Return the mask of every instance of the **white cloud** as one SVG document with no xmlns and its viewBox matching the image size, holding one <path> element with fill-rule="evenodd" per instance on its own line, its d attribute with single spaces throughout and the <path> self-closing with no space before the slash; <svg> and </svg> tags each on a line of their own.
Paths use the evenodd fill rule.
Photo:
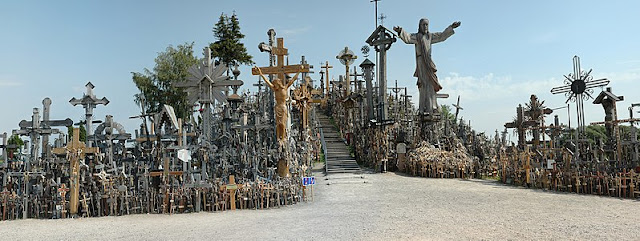
<svg viewBox="0 0 640 241">
<path fill-rule="evenodd" d="M 0 80 L 0 86 L 5 87 L 10 87 L 21 86 L 22 84 L 22 83 L 14 81 L 12 81 Z"/>
<path fill-rule="evenodd" d="M 517 81 L 513 80 L 511 76 L 495 76 L 492 72 L 480 77 L 470 76 L 461 76 L 457 73 L 453 72 L 445 76 L 439 78 L 444 88 L 443 91 L 451 96 L 461 95 L 468 100 L 503 100 L 506 98 L 520 96 L 527 96 L 532 93 L 548 92 L 552 88 L 562 83 L 556 78 L 551 78 L 544 80 L 531 80 Z"/>
<path fill-rule="evenodd" d="M 12 76 L 0 76 L 0 87 L 9 87 L 22 86 L 24 81 L 20 81 L 16 78 Z"/>
<path fill-rule="evenodd" d="M 610 80 L 611 84 L 620 83 L 629 83 L 640 80 L 640 68 L 636 69 L 632 69 L 626 72 L 617 72 L 605 73 L 601 73 L 597 75 L 600 78 L 606 78 Z M 597 79 L 598 77 L 594 77 L 594 79 Z"/>
<path fill-rule="evenodd" d="M 307 26 L 303 27 L 287 29 L 280 30 L 280 31 L 284 37 L 294 37 L 292 36 L 303 34 L 307 32 L 311 29 L 311 26 Z"/>
</svg>

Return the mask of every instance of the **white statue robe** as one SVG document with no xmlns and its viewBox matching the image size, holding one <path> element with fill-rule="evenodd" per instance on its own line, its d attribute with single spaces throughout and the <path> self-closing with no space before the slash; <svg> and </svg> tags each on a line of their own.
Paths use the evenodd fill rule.
<svg viewBox="0 0 640 241">
<path fill-rule="evenodd" d="M 398 37 L 403 40 L 406 44 L 415 44 L 416 62 L 416 68 L 414 76 L 418 78 L 417 84 L 419 89 L 420 96 L 419 103 L 419 109 L 420 113 L 431 113 L 438 108 L 436 97 L 436 94 L 442 87 L 439 83 L 436 75 L 437 69 L 431 58 L 431 44 L 432 44 L 444 41 L 454 34 L 454 29 L 450 26 L 442 32 L 423 34 L 414 33 L 409 34 L 403 28 Z M 419 43 L 420 37 L 422 37 L 421 42 L 423 44 Z"/>
</svg>

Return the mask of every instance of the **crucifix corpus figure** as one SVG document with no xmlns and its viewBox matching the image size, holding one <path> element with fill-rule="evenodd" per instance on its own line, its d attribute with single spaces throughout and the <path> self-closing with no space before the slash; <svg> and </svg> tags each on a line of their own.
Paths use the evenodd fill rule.
<svg viewBox="0 0 640 241">
<path fill-rule="evenodd" d="M 438 111 L 438 107 L 436 99 L 436 92 L 440 91 L 442 88 L 436 75 L 437 69 L 431 57 L 431 44 L 442 42 L 454 34 L 454 29 L 460 26 L 461 22 L 457 21 L 453 23 L 442 32 L 433 33 L 428 31 L 429 20 L 423 17 L 419 22 L 418 32 L 410 34 L 398 26 L 394 27 L 394 31 L 396 31 L 401 39 L 407 44 L 415 44 L 416 58 L 416 68 L 414 76 L 418 78 L 417 84 L 419 89 L 420 96 L 419 103 L 419 110 L 421 114 L 431 114 Z"/>
<path fill-rule="evenodd" d="M 275 104 L 276 126 L 276 132 L 278 140 L 283 144 L 286 139 L 286 125 L 288 117 L 288 113 L 287 109 L 286 102 L 289 99 L 288 92 L 289 87 L 294 83 L 300 73 L 305 69 L 304 66 L 300 66 L 300 68 L 292 78 L 289 78 L 286 74 L 284 80 L 279 79 L 275 79 L 273 83 L 266 78 L 262 71 L 259 67 L 255 66 L 254 69 L 256 69 L 261 77 L 265 82 L 274 92 L 276 102 Z"/>
</svg>

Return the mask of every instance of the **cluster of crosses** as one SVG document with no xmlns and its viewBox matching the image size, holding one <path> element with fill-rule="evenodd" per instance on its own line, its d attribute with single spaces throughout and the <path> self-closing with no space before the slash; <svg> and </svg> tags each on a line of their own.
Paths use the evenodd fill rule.
<svg viewBox="0 0 640 241">
<path fill-rule="evenodd" d="M 628 119 L 618 119 L 617 103 L 623 101 L 625 97 L 614 94 L 611 87 L 604 87 L 611 82 L 605 78 L 594 80 L 590 71 L 581 70 L 579 57 L 575 56 L 573 60 L 574 72 L 565 76 L 565 85 L 553 88 L 551 94 L 564 94 L 568 97 L 566 103 L 575 102 L 577 117 L 577 126 L 573 127 L 561 124 L 556 114 L 553 123 L 549 125 L 544 124 L 545 117 L 553 113 L 553 109 L 547 107 L 535 95 L 531 95 L 530 101 L 523 106 L 518 105 L 515 119 L 505 124 L 505 129 L 513 129 L 518 138 L 517 142 L 501 152 L 502 178 L 504 182 L 563 191 L 623 197 L 634 197 L 640 194 L 635 188 L 640 180 L 638 174 L 638 139 L 635 124 L 639 119 L 633 117 L 634 111 L 640 104 L 630 104 Z M 596 139 L 587 134 L 587 126 L 585 122 L 584 101 L 592 98 L 594 104 L 603 106 L 604 114 L 604 121 L 590 123 L 591 126 L 604 125 L 605 137 Z M 624 134 L 618 126 L 622 123 L 631 123 L 629 131 Z M 593 95 L 593 88 L 601 87 L 604 89 L 597 95 Z M 568 108 L 568 105 L 556 109 Z"/>
<path fill-rule="evenodd" d="M 173 84 L 186 93 L 189 105 L 197 106 L 199 118 L 183 120 L 177 117 L 172 106 L 164 105 L 158 113 L 147 113 L 144 109 L 140 115 L 130 118 L 141 119 L 140 128 L 133 136 L 109 114 L 102 120 L 94 120 L 94 108 L 111 103 L 106 97 L 96 98 L 93 83 L 87 83 L 84 95 L 80 98 L 72 98 L 68 103 L 85 108 L 85 119 L 75 124 L 71 119 L 49 120 L 51 99 L 44 98 L 42 112 L 35 107 L 30 120 L 21 121 L 12 134 L 28 138 L 28 153 L 23 152 L 17 145 L 6 144 L 10 136 L 4 132 L 2 149 L 5 159 L 0 164 L 0 204 L 1 220 L 24 218 L 55 218 L 121 215 L 136 213 L 168 213 L 214 211 L 241 208 L 265 208 L 296 203 L 306 199 L 301 177 L 310 176 L 312 161 L 318 157 L 319 144 L 313 125 L 313 104 L 318 103 L 320 90 L 312 89 L 310 77 L 306 76 L 290 98 L 285 98 L 286 103 L 278 103 L 280 93 L 275 87 L 285 79 L 285 74 L 311 71 L 309 64 L 285 65 L 284 58 L 287 53 L 282 37 L 274 43 L 275 31 L 269 30 L 270 43 L 264 48 L 276 62 L 260 70 L 271 77 L 257 83 L 258 93 L 237 92 L 244 82 L 238 79 L 240 71 L 223 64 L 213 64 L 210 50 L 205 48 L 203 61 L 189 68 L 189 76 L 186 81 Z M 284 104 L 285 118 L 293 113 L 293 124 L 277 113 L 279 104 Z M 81 142 L 81 132 L 77 125 L 84 125 L 87 139 Z M 68 136 L 57 128 L 75 126 Z M 285 94 L 295 80 L 297 76 L 290 79 Z M 57 140 L 49 141 L 51 135 L 57 135 Z M 233 76 L 224 75 L 230 72 Z"/>
</svg>

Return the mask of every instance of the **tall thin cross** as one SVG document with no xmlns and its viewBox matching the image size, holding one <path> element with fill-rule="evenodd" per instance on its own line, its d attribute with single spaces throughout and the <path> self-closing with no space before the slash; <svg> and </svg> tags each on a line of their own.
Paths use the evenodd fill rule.
<svg viewBox="0 0 640 241">
<path fill-rule="evenodd" d="M 377 21 L 378 19 L 378 2 L 382 0 L 370 0 L 370 2 L 374 2 L 375 6 L 375 16 L 374 14 L 375 20 L 375 26 L 373 27 L 377 27 L 378 25 Z"/>
<path fill-rule="evenodd" d="M 610 81 L 605 78 L 594 80 L 590 74 L 592 69 L 586 72 L 581 69 L 580 62 L 580 58 L 577 56 L 573 56 L 573 74 L 564 75 L 565 79 L 564 81 L 565 85 L 550 89 L 552 94 L 559 94 L 564 93 L 567 97 L 566 104 L 570 101 L 574 101 L 576 102 L 578 125 L 576 138 L 581 140 L 584 136 L 585 130 L 583 101 L 588 98 L 592 98 L 591 94 L 593 93 L 592 88 L 606 86 Z M 577 152 L 575 156 L 579 157 L 581 146 L 577 144 Z"/>
<path fill-rule="evenodd" d="M 456 108 L 455 117 L 455 119 L 457 122 L 459 111 L 464 109 L 460 105 L 460 96 L 458 96 L 457 101 L 457 103 L 452 105 L 453 106 Z"/>
<path fill-rule="evenodd" d="M 361 83 L 364 81 L 360 81 L 359 82 L 358 77 L 362 77 L 365 75 L 362 73 L 358 74 L 356 65 L 355 67 L 354 65 L 353 70 L 353 74 L 351 74 L 349 75 L 354 77 L 354 88 L 357 93 L 359 93 L 361 90 Z"/>
<path fill-rule="evenodd" d="M 305 56 L 301 56 L 301 60 L 300 64 L 303 65 L 307 65 L 309 66 L 310 71 L 301 73 L 302 78 L 300 79 L 305 80 L 308 74 L 310 73 L 314 73 L 311 69 L 313 69 L 313 65 L 309 65 L 308 64 L 306 60 Z"/>
<path fill-rule="evenodd" d="M 328 62 L 327 60 L 325 64 L 320 67 L 325 69 L 325 83 L 326 91 L 325 96 L 329 95 L 330 91 L 330 87 L 329 80 L 330 79 L 329 70 L 331 68 L 333 68 L 333 66 L 330 66 Z"/>
<path fill-rule="evenodd" d="M 395 118 L 398 119 L 399 111 L 399 101 L 398 94 L 401 90 L 405 88 L 406 87 L 398 87 L 398 84 L 396 79 L 395 81 L 395 87 L 390 88 L 395 94 L 395 103 L 394 107 L 395 111 Z"/>
</svg>

